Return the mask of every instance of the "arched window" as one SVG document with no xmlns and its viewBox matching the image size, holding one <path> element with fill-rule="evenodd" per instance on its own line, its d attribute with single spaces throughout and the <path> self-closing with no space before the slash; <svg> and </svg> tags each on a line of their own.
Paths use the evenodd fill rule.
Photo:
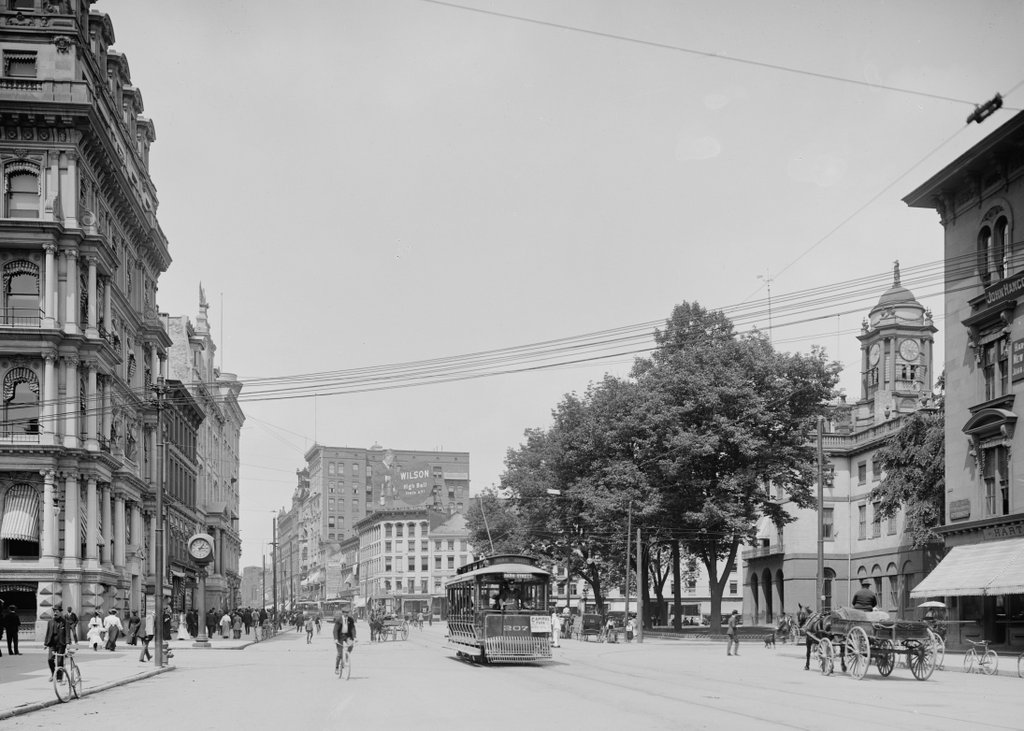
<svg viewBox="0 0 1024 731">
<path fill-rule="evenodd" d="M 3 384 L 3 403 L 4 409 L 2 431 L 3 436 L 16 439 L 39 434 L 39 383 L 36 374 L 30 369 L 23 367 L 12 368 L 5 376 Z"/>
<path fill-rule="evenodd" d="M 4 324 L 23 325 L 38 325 L 41 316 L 38 266 L 30 262 L 19 260 L 4 265 L 3 272 Z"/>
<path fill-rule="evenodd" d="M 5 171 L 4 179 L 5 193 L 5 215 L 10 218 L 39 218 L 40 202 L 41 195 L 38 169 L 33 166 L 23 163 L 17 163 L 8 166 Z"/>
</svg>

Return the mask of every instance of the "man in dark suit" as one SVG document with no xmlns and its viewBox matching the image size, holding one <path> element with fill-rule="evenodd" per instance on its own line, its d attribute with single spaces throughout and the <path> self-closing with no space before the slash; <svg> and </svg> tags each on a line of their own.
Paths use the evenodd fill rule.
<svg viewBox="0 0 1024 731">
<path fill-rule="evenodd" d="M 68 628 L 62 611 L 62 607 L 58 605 L 53 608 L 53 617 L 48 621 L 44 638 L 44 646 L 48 648 L 48 665 L 51 672 L 50 680 L 52 681 L 56 665 L 55 655 L 65 653 L 68 639 Z M 60 664 L 63 665 L 63 657 Z"/>
<path fill-rule="evenodd" d="M 13 604 L 8 606 L 7 610 L 4 614 L 2 620 L 4 630 L 6 635 L 9 654 L 14 655 L 20 655 L 18 643 L 18 634 L 21 622 L 15 606 Z"/>
</svg>

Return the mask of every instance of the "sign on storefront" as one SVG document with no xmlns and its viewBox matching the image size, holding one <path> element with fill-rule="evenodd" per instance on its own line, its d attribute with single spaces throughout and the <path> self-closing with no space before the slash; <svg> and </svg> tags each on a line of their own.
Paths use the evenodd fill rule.
<svg viewBox="0 0 1024 731">
<path fill-rule="evenodd" d="M 1011 379 L 1013 383 L 1024 379 L 1024 340 L 1016 340 L 1012 342 L 1011 351 Z"/>
<path fill-rule="evenodd" d="M 951 502 L 949 506 L 949 516 L 950 520 L 961 520 L 969 518 L 971 513 L 971 505 L 969 499 L 960 499 Z"/>
</svg>

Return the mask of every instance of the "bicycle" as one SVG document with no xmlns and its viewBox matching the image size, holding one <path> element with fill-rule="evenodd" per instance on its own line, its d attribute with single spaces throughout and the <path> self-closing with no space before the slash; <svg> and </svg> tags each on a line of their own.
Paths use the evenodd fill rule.
<svg viewBox="0 0 1024 731">
<path fill-rule="evenodd" d="M 990 642 L 986 640 L 980 641 L 976 641 L 968 639 L 967 641 L 972 645 L 965 654 L 963 664 L 964 672 L 969 673 L 974 671 L 975 665 L 977 665 L 979 671 L 987 675 L 992 675 L 996 673 L 998 668 L 998 656 L 996 652 L 988 648 Z M 979 655 L 977 648 L 984 648 Z"/>
<path fill-rule="evenodd" d="M 73 647 L 68 646 L 63 653 L 53 653 L 57 663 L 52 680 L 55 693 L 60 702 L 67 703 L 73 694 L 75 698 L 80 698 L 82 691 L 82 679 L 80 670 L 73 656 L 75 651 Z"/>
<path fill-rule="evenodd" d="M 349 680 L 351 673 L 351 651 L 354 641 L 349 641 L 342 643 L 336 642 L 336 646 L 341 646 L 342 652 L 340 662 L 336 660 L 336 666 L 335 673 L 340 679 Z"/>
</svg>

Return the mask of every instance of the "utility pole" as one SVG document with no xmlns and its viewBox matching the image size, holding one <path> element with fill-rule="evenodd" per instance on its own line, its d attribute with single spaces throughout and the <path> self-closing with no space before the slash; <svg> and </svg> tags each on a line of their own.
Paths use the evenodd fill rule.
<svg viewBox="0 0 1024 731">
<path fill-rule="evenodd" d="M 629 619 L 630 595 L 630 550 L 632 529 L 631 526 L 632 500 L 630 500 L 628 512 L 626 538 L 625 545 L 626 549 L 625 554 L 625 605 L 624 628 Z M 639 584 L 638 587 L 638 605 L 640 601 L 639 594 Z"/>
<path fill-rule="evenodd" d="M 278 564 L 277 519 L 276 514 L 273 519 L 272 565 L 273 578 L 272 582 L 274 609 L 274 622 L 277 629 L 281 627 L 279 615 L 278 597 L 277 590 L 277 573 L 276 569 Z"/>
<path fill-rule="evenodd" d="M 824 528 L 823 495 L 823 439 L 824 417 L 819 415 L 817 425 L 817 555 L 817 586 L 816 609 L 819 613 L 823 610 L 824 592 Z"/>
<path fill-rule="evenodd" d="M 644 575 L 642 569 L 641 530 L 638 526 L 636 530 L 636 571 L 638 590 L 637 613 L 637 642 L 642 644 L 643 640 L 644 625 L 643 620 L 643 587 Z"/>
<path fill-rule="evenodd" d="M 266 591 L 266 557 L 265 552 L 262 557 L 262 588 L 261 609 L 265 609 L 266 600 L 267 596 Z"/>
<path fill-rule="evenodd" d="M 155 645 L 153 654 L 155 667 L 162 667 L 164 660 L 164 641 L 170 639 L 163 636 L 164 624 L 163 620 L 164 608 L 163 590 L 165 574 L 163 497 L 164 499 L 164 466 L 166 446 L 163 430 L 162 413 L 166 391 L 166 385 L 163 377 L 159 376 L 155 385 L 157 418 L 156 427 L 159 441 L 157 447 L 158 470 L 155 501 L 156 523 L 155 532 L 154 605 L 154 639 Z"/>
</svg>

